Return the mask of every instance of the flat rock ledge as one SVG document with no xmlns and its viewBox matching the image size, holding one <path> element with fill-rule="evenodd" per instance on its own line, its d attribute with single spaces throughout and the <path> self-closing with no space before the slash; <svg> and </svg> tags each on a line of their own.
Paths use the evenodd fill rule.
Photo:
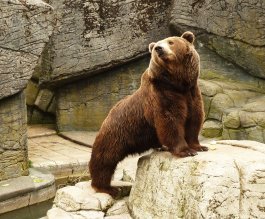
<svg viewBox="0 0 265 219">
<path fill-rule="evenodd" d="M 31 205 L 48 200 L 54 197 L 56 192 L 55 179 L 51 173 L 46 170 L 37 168 L 29 168 L 29 176 L 23 176 L 6 180 L 0 182 L 0 214 L 15 210 L 24 207 Z"/>
<path fill-rule="evenodd" d="M 68 186 L 57 190 L 56 196 L 55 196 L 53 208 L 48 211 L 46 218 L 51 219 L 101 219 L 105 218 L 110 219 L 131 219 L 127 206 L 128 198 L 132 184 L 131 182 L 114 181 L 112 184 L 121 188 L 120 200 L 115 200 L 109 195 L 105 193 L 96 193 L 94 189 L 91 186 L 91 180 L 86 182 L 80 182 L 73 186 Z"/>
<path fill-rule="evenodd" d="M 222 218 L 265 218 L 265 144 L 252 141 L 230 141 L 218 141 L 207 145 L 211 149 L 207 152 L 200 152 L 196 157 L 180 158 L 173 157 L 169 152 L 155 152 L 139 159 L 136 179 L 131 191 L 129 198 L 129 207 L 132 218 L 154 219 L 169 218 L 194 218 L 198 219 L 205 218 L 209 219 Z"/>
</svg>

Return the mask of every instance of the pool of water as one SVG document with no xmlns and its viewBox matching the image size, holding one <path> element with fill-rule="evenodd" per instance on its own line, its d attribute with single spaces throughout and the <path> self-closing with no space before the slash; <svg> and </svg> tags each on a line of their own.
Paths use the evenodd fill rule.
<svg viewBox="0 0 265 219">
<path fill-rule="evenodd" d="M 53 199 L 51 199 L 40 203 L 29 206 L 19 209 L 6 213 L 0 215 L 0 219 L 38 219 L 42 217 L 46 216 L 47 211 L 52 207 L 53 203 Z"/>
</svg>

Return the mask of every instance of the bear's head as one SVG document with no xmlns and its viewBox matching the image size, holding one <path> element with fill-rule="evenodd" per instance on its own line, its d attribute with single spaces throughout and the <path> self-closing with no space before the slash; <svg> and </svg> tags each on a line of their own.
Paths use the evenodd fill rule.
<svg viewBox="0 0 265 219">
<path fill-rule="evenodd" d="M 185 81 L 192 81 L 197 80 L 199 73 L 199 56 L 195 49 L 193 44 L 195 39 L 194 33 L 188 31 L 183 33 L 181 37 L 170 37 L 160 41 L 153 43 L 149 44 L 149 50 L 151 54 L 151 60 L 149 68 L 151 71 L 153 77 L 159 77 L 159 74 L 164 73 L 168 74 L 171 79 L 175 80 L 185 79 Z"/>
</svg>

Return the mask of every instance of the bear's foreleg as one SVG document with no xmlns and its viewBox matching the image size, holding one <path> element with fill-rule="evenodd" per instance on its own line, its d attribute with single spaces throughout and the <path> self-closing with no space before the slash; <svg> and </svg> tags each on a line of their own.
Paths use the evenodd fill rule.
<svg viewBox="0 0 265 219">
<path fill-rule="evenodd" d="M 197 85 L 193 91 L 192 91 L 188 101 L 190 103 L 189 112 L 189 116 L 186 122 L 185 127 L 185 137 L 186 141 L 190 148 L 191 148 L 197 151 L 207 151 L 208 149 L 209 148 L 200 145 L 198 138 L 204 119 L 204 111 L 202 97 L 199 89 Z"/>
<path fill-rule="evenodd" d="M 169 113 L 161 114 L 157 114 L 154 119 L 155 121 L 155 126 L 158 137 L 159 140 L 161 144 L 166 146 L 172 154 L 178 156 L 183 157 L 190 156 L 194 156 L 198 153 L 196 151 L 188 147 L 188 145 L 185 139 L 185 131 L 184 127 L 185 123 L 185 118 L 182 116 L 175 117 L 168 112 Z"/>
</svg>

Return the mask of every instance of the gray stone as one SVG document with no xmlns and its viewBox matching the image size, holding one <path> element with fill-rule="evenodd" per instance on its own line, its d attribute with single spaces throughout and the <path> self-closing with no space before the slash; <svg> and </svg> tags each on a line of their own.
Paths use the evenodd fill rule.
<svg viewBox="0 0 265 219">
<path fill-rule="evenodd" d="M 25 90 L 25 94 L 26 100 L 27 105 L 33 106 L 37 97 L 39 91 L 38 86 L 39 85 L 31 80 L 30 79 Z"/>
<path fill-rule="evenodd" d="M 10 179 L 6 180 L 0 182 L 0 214 L 20 208 L 31 205 L 48 200 L 54 197 L 56 192 L 55 181 L 54 176 L 50 173 L 46 171 L 37 169 L 32 169 L 31 167 L 29 176 L 23 176 Z"/>
<path fill-rule="evenodd" d="M 26 131 L 27 133 L 26 120 L 26 107 L 25 98 L 23 93 L 19 93 L 11 97 L 6 98 L 0 102 L 0 131 L 1 135 L 0 142 L 0 181 L 3 180 L 28 174 L 28 166 L 27 143 L 27 138 Z"/>
<path fill-rule="evenodd" d="M 217 93 L 221 93 L 222 91 L 222 87 L 219 85 L 213 82 L 204 80 L 199 80 L 199 84 L 201 91 L 202 94 L 209 97 L 215 96 Z"/>
<path fill-rule="evenodd" d="M 17 93 L 26 87 L 28 81 L 31 77 L 39 57 L 46 42 L 48 41 L 53 29 L 53 14 L 52 7 L 46 3 L 40 0 L 23 1 L 13 0 L 2 0 L 0 3 L 1 12 L 0 27 L 1 31 L 0 40 L 0 66 L 1 64 L 0 73 L 0 99 Z"/>
<path fill-rule="evenodd" d="M 100 203 L 100 207 L 101 211 L 105 211 L 107 209 L 111 206 L 113 205 L 114 201 L 114 200 L 109 194 L 103 193 L 97 193 L 93 194 L 93 198 L 94 197 L 98 199 Z"/>
<path fill-rule="evenodd" d="M 100 211 L 79 211 L 78 214 L 84 218 L 87 219 L 103 219 L 104 217 L 104 212 Z"/>
<path fill-rule="evenodd" d="M 41 78 L 41 83 L 55 83 L 64 80 L 70 81 L 73 78 L 88 75 L 92 75 L 96 73 L 136 58 L 145 54 L 148 50 L 148 44 L 153 41 L 163 38 L 169 34 L 168 27 L 168 18 L 170 6 L 170 1 L 164 1 L 154 0 L 151 5 L 148 1 L 143 0 L 137 1 L 133 0 L 111 0 L 105 1 L 95 0 L 97 1 L 81 0 L 74 1 L 68 0 L 53 0 L 49 2 L 54 8 L 58 21 L 49 45 L 47 47 L 47 51 L 43 52 L 44 65 Z"/>
<path fill-rule="evenodd" d="M 229 128 L 238 128 L 240 127 L 240 123 L 239 112 L 238 110 L 235 110 L 233 111 L 224 117 L 224 121 L 223 122 L 224 126 L 228 127 Z"/>
<path fill-rule="evenodd" d="M 34 190 L 34 184 L 32 179 L 31 178 L 31 177 L 26 176 L 23 176 L 12 179 L 6 180 L 0 182 L 0 189 L 1 187 L 0 194 L 0 201 L 2 201 L 13 198 L 17 196 L 22 194 L 26 194 Z"/>
<path fill-rule="evenodd" d="M 95 140 L 96 136 L 98 132 L 79 131 L 78 131 L 70 131 L 66 132 L 60 132 L 59 134 L 63 137 L 79 144 L 84 145 L 90 147 L 92 147 Z"/>
<path fill-rule="evenodd" d="M 214 120 L 208 120 L 204 122 L 203 127 L 201 133 L 204 137 L 210 138 L 219 137 L 222 135 L 222 129 L 223 131 L 222 124 L 222 123 L 218 121 Z"/>
<path fill-rule="evenodd" d="M 57 207 L 50 209 L 47 213 L 47 218 L 50 219 L 73 219 L 71 215 L 72 214 L 70 214 L 67 212 L 59 208 L 55 208 Z"/>
<path fill-rule="evenodd" d="M 149 58 L 145 58 L 131 63 L 118 69 L 112 70 L 100 75 L 80 81 L 76 83 L 67 85 L 59 89 L 57 95 L 57 101 L 58 107 L 56 111 L 57 123 L 58 130 L 61 132 L 70 131 L 96 131 L 100 128 L 101 124 L 114 104 L 122 98 L 138 89 L 140 83 L 140 79 L 142 74 L 148 66 Z"/>
<path fill-rule="evenodd" d="M 265 35 L 265 20 L 264 13 L 265 7 L 262 0 L 245 2 L 233 0 L 227 1 L 214 1 L 208 0 L 200 1 L 196 1 L 174 0 L 171 16 L 171 23 L 177 25 L 185 25 L 191 27 L 204 29 L 202 30 L 221 36 L 231 38 L 257 46 L 265 46 L 265 40 L 263 36 Z"/>
<path fill-rule="evenodd" d="M 116 201 L 107 211 L 106 215 L 109 216 L 114 216 L 114 215 L 116 216 L 125 214 L 129 214 L 128 206 L 127 205 L 128 199 L 127 197 L 121 200 Z"/>
<path fill-rule="evenodd" d="M 265 191 L 264 183 L 265 163 L 264 150 L 255 150 L 232 146 L 227 142 L 221 144 L 217 142 L 215 149 L 200 153 L 196 156 L 181 159 L 173 156 L 168 152 L 156 152 L 150 155 L 142 157 L 139 161 L 136 179 L 129 197 L 129 207 L 133 218 L 192 218 L 254 218 L 262 218 L 264 214 L 263 207 L 265 203 L 264 197 Z M 257 143 L 257 147 L 265 148 L 265 144 Z M 212 146 L 205 144 L 210 148 Z"/>
<path fill-rule="evenodd" d="M 51 90 L 45 89 L 41 89 L 43 90 L 40 90 L 36 99 L 34 103 L 34 105 L 38 107 L 40 109 L 45 112 L 48 110 L 49 105 L 50 105 L 53 98 L 53 92 L 49 91 Z"/>
<path fill-rule="evenodd" d="M 73 186 L 68 186 L 63 188 L 62 188 L 57 191 L 56 196 L 54 202 L 56 206 L 61 208 L 66 211 L 77 211 L 82 209 L 85 210 L 99 210 L 101 209 L 100 202 L 97 198 L 92 196 L 87 192 L 77 187 Z"/>
<path fill-rule="evenodd" d="M 174 0 L 171 15 L 171 21 L 170 21 L 172 28 L 179 32 L 182 30 L 192 30 L 200 34 L 199 38 L 207 45 L 219 54 L 229 60 L 231 60 L 247 70 L 251 74 L 257 77 L 265 78 L 264 64 L 265 52 L 264 46 L 265 44 L 264 36 L 265 18 L 264 14 L 265 8 L 262 0 L 244 2 L 235 0 L 225 1 L 218 1 L 214 2 L 209 0 L 197 1 Z"/>
<path fill-rule="evenodd" d="M 123 214 L 119 215 L 115 215 L 103 217 L 106 219 L 132 219 L 131 215 L 129 214 Z"/>
<path fill-rule="evenodd" d="M 234 102 L 233 101 L 228 95 L 220 93 L 218 93 L 213 99 L 211 103 L 211 105 L 209 113 L 208 118 L 213 119 L 215 119 L 221 121 L 222 119 L 223 114 L 225 110 L 233 107 L 234 106 Z"/>
</svg>

